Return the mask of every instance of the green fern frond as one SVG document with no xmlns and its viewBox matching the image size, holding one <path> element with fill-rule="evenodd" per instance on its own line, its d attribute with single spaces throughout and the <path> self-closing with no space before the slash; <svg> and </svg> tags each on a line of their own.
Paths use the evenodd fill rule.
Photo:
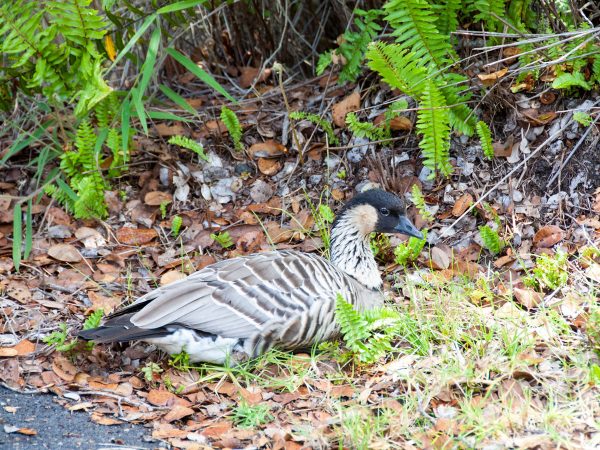
<svg viewBox="0 0 600 450">
<path fill-rule="evenodd" d="M 346 119 L 346 123 L 349 129 L 356 137 L 363 138 L 367 138 L 373 141 L 378 141 L 391 138 L 391 133 L 389 127 L 385 127 L 386 123 L 382 121 L 382 125 L 375 125 L 369 122 L 363 122 L 359 121 L 355 113 L 352 112 L 347 114 Z"/>
<path fill-rule="evenodd" d="M 592 88 L 588 81 L 585 80 L 585 76 L 580 72 L 576 72 L 572 73 L 564 73 L 560 75 L 553 81 L 552 86 L 555 89 L 567 89 L 573 87 L 580 87 L 586 90 L 591 90 Z"/>
<path fill-rule="evenodd" d="M 414 205 L 415 205 L 421 216 L 425 221 L 430 222 L 434 220 L 434 218 L 427 208 L 426 204 L 425 199 L 421 190 L 417 184 L 413 184 L 411 188 L 411 199 Z"/>
<path fill-rule="evenodd" d="M 381 28 L 381 26 L 375 22 L 383 12 L 377 9 L 373 9 L 366 11 L 359 9 L 354 9 L 355 18 L 354 26 L 357 31 L 353 31 L 349 30 L 344 33 L 341 39 L 341 43 L 337 52 L 344 57 L 345 62 L 339 76 L 340 81 L 355 81 L 362 70 L 362 65 L 368 45 L 377 35 Z"/>
<path fill-rule="evenodd" d="M 427 0 L 392 0 L 383 5 L 386 12 L 385 20 L 391 25 L 393 35 L 401 50 L 409 51 L 414 54 L 415 58 L 421 61 L 421 65 L 429 67 L 433 66 L 439 70 L 445 68 L 451 60 L 454 51 L 447 36 L 440 33 L 436 26 L 437 17 L 433 8 Z"/>
<path fill-rule="evenodd" d="M 477 21 L 483 21 L 485 25 L 485 29 L 489 31 L 496 31 L 504 24 L 496 17 L 505 17 L 506 13 L 506 9 L 505 0 L 474 0 L 468 10 L 470 12 L 476 12 L 473 18 Z"/>
<path fill-rule="evenodd" d="M 177 215 L 172 218 L 171 225 L 171 231 L 174 237 L 177 237 L 179 234 L 183 220 L 180 216 Z"/>
<path fill-rule="evenodd" d="M 208 158 L 204 151 L 204 147 L 199 143 L 190 138 L 184 136 L 176 135 L 169 139 L 168 143 L 184 148 L 191 150 L 196 153 L 200 157 L 208 162 Z"/>
<path fill-rule="evenodd" d="M 419 144 L 422 150 L 424 159 L 424 165 L 432 171 L 432 177 L 438 171 L 443 175 L 449 175 L 452 171 L 452 167 L 449 162 L 450 131 L 449 112 L 446 106 L 445 99 L 435 84 L 432 80 L 425 81 L 425 88 L 420 99 L 420 107 L 416 127 L 419 133 L 423 136 Z"/>
<path fill-rule="evenodd" d="M 398 264 L 404 266 L 409 262 L 417 260 L 418 257 L 422 251 L 426 243 L 427 235 L 427 230 L 423 230 L 423 239 L 419 239 L 412 237 L 405 243 L 401 243 L 394 249 L 395 261 Z"/>
<path fill-rule="evenodd" d="M 492 159 L 494 156 L 494 150 L 492 144 L 491 131 L 486 123 L 482 121 L 479 121 L 476 126 L 477 133 L 479 137 L 483 153 L 488 159 Z"/>
<path fill-rule="evenodd" d="M 316 75 L 318 76 L 322 75 L 325 70 L 331 65 L 333 60 L 332 55 L 332 51 L 326 51 L 328 52 L 321 53 L 318 60 L 315 71 Z"/>
<path fill-rule="evenodd" d="M 79 198 L 73 205 L 73 211 L 76 218 L 106 217 L 108 213 L 104 195 L 105 188 L 103 180 L 97 171 L 91 175 L 82 177 L 79 181 L 76 186 L 74 186 Z"/>
<path fill-rule="evenodd" d="M 237 151 L 243 150 L 243 146 L 241 142 L 242 134 L 242 129 L 238 118 L 236 114 L 230 109 L 224 106 L 223 106 L 221 110 L 220 118 L 225 125 L 234 143 L 234 146 Z"/>
<path fill-rule="evenodd" d="M 457 29 L 459 24 L 458 22 L 459 12 L 462 7 L 462 0 L 440 0 L 437 4 L 433 4 L 432 7 L 436 16 L 436 27 L 442 35 L 448 36 Z"/>
<path fill-rule="evenodd" d="M 108 24 L 99 14 L 98 10 L 94 8 L 88 8 L 92 0 L 62 0 L 60 1 L 51 1 L 47 2 L 47 9 L 55 24 L 65 40 L 69 41 L 88 52 L 93 56 L 97 56 L 97 51 L 93 44 L 94 41 L 102 39 L 106 31 Z"/>
<path fill-rule="evenodd" d="M 339 139 L 335 136 L 332 124 L 319 116 L 319 115 L 311 113 L 299 111 L 294 111 L 289 114 L 289 118 L 296 120 L 307 120 L 317 126 L 321 128 L 327 135 L 329 143 L 335 145 L 339 144 Z"/>
<path fill-rule="evenodd" d="M 505 245 L 505 244 L 500 238 L 498 232 L 494 230 L 490 227 L 486 225 L 479 227 L 480 235 L 485 248 L 495 255 L 501 252 Z"/>
<path fill-rule="evenodd" d="M 345 343 L 353 351 L 358 352 L 365 349 L 365 345 L 362 341 L 369 336 L 369 329 L 367 320 L 349 303 L 345 301 L 341 294 L 338 294 L 336 298 L 335 312 L 336 321 L 340 327 L 341 333 Z"/>
<path fill-rule="evenodd" d="M 392 87 L 400 90 L 413 97 L 418 97 L 422 92 L 424 88 L 424 83 L 427 76 L 427 71 L 418 58 L 397 44 L 389 44 L 379 41 L 370 44 L 366 55 L 368 60 L 368 64 L 371 69 L 378 73 L 385 82 Z"/>
</svg>

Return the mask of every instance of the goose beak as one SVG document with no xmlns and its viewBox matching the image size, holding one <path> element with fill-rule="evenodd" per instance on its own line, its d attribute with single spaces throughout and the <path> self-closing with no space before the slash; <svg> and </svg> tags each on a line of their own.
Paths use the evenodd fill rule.
<svg viewBox="0 0 600 450">
<path fill-rule="evenodd" d="M 423 239 L 423 234 L 418 230 L 416 228 L 408 218 L 404 216 L 400 216 L 399 222 L 394 228 L 397 232 L 420 239 Z"/>
</svg>

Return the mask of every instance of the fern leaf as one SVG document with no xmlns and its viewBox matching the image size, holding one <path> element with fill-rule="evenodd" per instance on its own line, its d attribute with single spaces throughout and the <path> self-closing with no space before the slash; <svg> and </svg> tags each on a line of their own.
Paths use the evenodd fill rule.
<svg viewBox="0 0 600 450">
<path fill-rule="evenodd" d="M 177 135 L 171 137 L 168 142 L 171 144 L 177 145 L 183 148 L 185 148 L 193 151 L 206 161 L 208 161 L 208 157 L 206 155 L 204 151 L 204 147 L 199 143 L 195 141 L 190 138 L 183 136 Z"/>
<path fill-rule="evenodd" d="M 491 131 L 486 123 L 482 121 L 479 121 L 476 126 L 477 133 L 479 137 L 483 153 L 488 159 L 492 159 L 494 156 L 494 150 L 492 144 Z"/>
<path fill-rule="evenodd" d="M 431 5 L 436 15 L 436 27 L 442 35 L 449 36 L 451 32 L 457 30 L 458 26 L 458 22 L 459 12 L 462 6 L 462 0 L 441 0 L 437 5 Z"/>
<path fill-rule="evenodd" d="M 365 348 L 363 343 L 361 341 L 365 339 L 369 336 L 369 328 L 367 320 L 358 312 L 354 308 L 351 304 L 345 301 L 341 294 L 338 294 L 336 300 L 336 305 L 335 309 L 336 313 L 336 321 L 340 327 L 341 332 L 347 346 L 354 351 L 358 351 Z"/>
<path fill-rule="evenodd" d="M 239 151 L 243 150 L 243 146 L 241 142 L 242 133 L 242 129 L 239 120 L 234 112 L 228 108 L 223 106 L 221 110 L 221 114 L 220 117 L 230 134 L 234 143 L 235 149 Z"/>
<path fill-rule="evenodd" d="M 590 90 L 592 88 L 590 84 L 586 81 L 584 75 L 578 71 L 574 73 L 565 73 L 559 76 L 553 81 L 552 86 L 555 89 L 565 89 L 573 87 L 580 87 L 586 90 Z"/>
<path fill-rule="evenodd" d="M 289 118 L 296 120 L 307 120 L 317 126 L 321 128 L 327 135 L 329 142 L 330 143 L 335 145 L 339 144 L 339 140 L 335 135 L 331 123 L 325 120 L 316 114 L 298 111 L 294 111 L 289 114 Z"/>
<path fill-rule="evenodd" d="M 385 122 L 383 122 L 383 126 L 378 126 L 368 122 L 360 122 L 354 112 L 352 112 L 347 114 L 346 119 L 346 123 L 349 129 L 356 137 L 363 138 L 367 138 L 374 141 L 389 139 L 391 135 L 389 128 L 385 127 Z"/>
<path fill-rule="evenodd" d="M 416 127 L 419 133 L 423 136 L 419 144 L 423 152 L 424 161 L 424 165 L 433 171 L 433 176 L 438 171 L 443 175 L 449 175 L 452 171 L 452 167 L 449 162 L 450 129 L 449 118 L 449 112 L 443 96 L 433 81 L 429 80 L 425 82 L 425 88 L 420 99 L 420 107 Z"/>
<path fill-rule="evenodd" d="M 475 0 L 469 9 L 470 12 L 476 12 L 473 18 L 477 21 L 483 21 L 487 30 L 490 31 L 497 31 L 503 23 L 496 17 L 504 17 L 506 12 L 505 0 Z"/>
<path fill-rule="evenodd" d="M 497 231 L 493 230 L 490 226 L 485 225 L 480 227 L 479 226 L 480 234 L 481 238 L 485 248 L 495 255 L 501 252 L 504 247 L 504 242 L 500 238 Z"/>
<path fill-rule="evenodd" d="M 409 51 L 414 54 L 416 59 L 421 60 L 422 66 L 433 66 L 440 70 L 447 66 L 454 51 L 447 37 L 440 33 L 436 26 L 437 17 L 431 5 L 425 0 L 392 0 L 383 5 L 386 12 L 385 19 L 393 29 L 392 34 L 402 50 Z"/>
</svg>

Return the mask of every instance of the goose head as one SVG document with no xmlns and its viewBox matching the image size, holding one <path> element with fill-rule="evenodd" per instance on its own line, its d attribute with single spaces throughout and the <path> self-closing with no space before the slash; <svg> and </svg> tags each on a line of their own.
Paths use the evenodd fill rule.
<svg viewBox="0 0 600 450">
<path fill-rule="evenodd" d="M 380 289 L 382 285 L 381 277 L 370 246 L 370 233 L 399 233 L 422 239 L 423 236 L 406 216 L 406 208 L 402 199 L 395 194 L 377 189 L 372 189 L 357 195 L 344 206 L 334 221 L 331 233 L 331 261 L 341 270 L 352 276 L 368 288 L 375 289 Z"/>
</svg>

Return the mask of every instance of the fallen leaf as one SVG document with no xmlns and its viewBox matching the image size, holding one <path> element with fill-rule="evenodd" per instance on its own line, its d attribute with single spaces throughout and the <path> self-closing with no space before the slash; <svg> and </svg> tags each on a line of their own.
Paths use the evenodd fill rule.
<svg viewBox="0 0 600 450">
<path fill-rule="evenodd" d="M 77 239 L 81 241 L 85 248 L 97 248 L 106 246 L 106 241 L 104 237 L 96 230 L 92 228 L 86 227 L 80 227 L 75 231 L 75 235 Z"/>
<path fill-rule="evenodd" d="M 112 296 L 110 297 L 102 295 L 92 290 L 87 291 L 88 297 L 92 303 L 91 309 L 94 311 L 101 309 L 103 310 L 104 314 L 109 314 L 117 307 L 121 304 L 121 298 L 118 296 Z"/>
<path fill-rule="evenodd" d="M 160 285 L 163 286 L 167 285 L 180 280 L 187 278 L 187 275 L 183 273 L 179 270 L 171 270 L 167 272 L 166 272 L 161 276 L 160 281 Z"/>
<path fill-rule="evenodd" d="M 468 193 L 465 193 L 457 200 L 452 209 L 453 216 L 458 217 L 462 215 L 473 203 L 474 200 L 472 195 Z"/>
<path fill-rule="evenodd" d="M 27 303 L 31 298 L 31 291 L 28 286 L 21 282 L 13 280 L 10 280 L 7 285 L 5 289 L 6 295 L 21 303 Z"/>
<path fill-rule="evenodd" d="M 122 424 L 123 422 L 117 419 L 109 417 L 106 416 L 96 412 L 95 412 L 91 414 L 90 418 L 92 421 L 101 425 L 109 426 Z"/>
<path fill-rule="evenodd" d="M 69 244 L 62 243 L 54 245 L 48 249 L 48 255 L 55 259 L 59 261 L 65 262 L 69 262 L 73 263 L 82 261 L 82 257 L 78 250 L 73 246 Z"/>
<path fill-rule="evenodd" d="M 558 226 L 552 225 L 547 225 L 539 229 L 535 234 L 533 240 L 534 245 L 540 248 L 549 248 L 553 246 L 559 242 L 564 239 L 564 233 Z"/>
<path fill-rule="evenodd" d="M 52 369 L 55 374 L 63 380 L 68 382 L 72 382 L 74 380 L 77 373 L 77 368 L 66 358 L 62 355 L 58 355 L 60 356 L 55 357 L 52 363 Z"/>
<path fill-rule="evenodd" d="M 170 392 L 165 390 L 151 389 L 148 393 L 147 401 L 153 405 L 158 406 L 164 406 L 171 402 L 172 405 L 175 395 Z"/>
<path fill-rule="evenodd" d="M 0 347 L 0 357 L 13 357 L 18 355 L 18 351 L 13 347 Z"/>
<path fill-rule="evenodd" d="M 239 83 L 242 88 L 246 89 L 250 87 L 254 84 L 264 82 L 271 76 L 272 70 L 270 69 L 265 69 L 261 71 L 261 69 L 248 66 L 238 68 L 240 69 L 241 74 L 239 78 Z"/>
<path fill-rule="evenodd" d="M 524 286 L 520 287 L 513 287 L 513 292 L 514 296 L 518 302 L 526 308 L 529 309 L 533 308 L 539 305 L 543 300 L 543 296 L 539 293 L 531 289 Z"/>
<path fill-rule="evenodd" d="M 160 136 L 165 137 L 173 136 L 178 135 L 185 135 L 186 131 L 184 127 L 180 124 L 168 125 L 164 122 L 159 123 L 155 124 L 154 128 Z"/>
<path fill-rule="evenodd" d="M 540 102 L 545 105 L 552 104 L 556 99 L 556 95 L 555 93 L 551 91 L 546 91 L 548 92 L 543 92 L 540 97 Z"/>
<path fill-rule="evenodd" d="M 26 339 L 23 339 L 17 344 L 13 347 L 17 352 L 18 357 L 19 356 L 23 356 L 28 355 L 34 352 L 35 352 L 35 348 L 36 348 L 34 343 Z"/>
<path fill-rule="evenodd" d="M 11 433 L 17 433 L 25 435 L 37 435 L 37 431 L 36 430 L 32 428 L 28 428 L 18 427 L 10 425 L 4 425 L 4 432 L 8 434 Z"/>
<path fill-rule="evenodd" d="M 182 418 L 193 414 L 196 412 L 191 408 L 179 405 L 174 405 L 170 410 L 162 419 L 167 422 L 171 422 L 182 419 Z"/>
<path fill-rule="evenodd" d="M 356 91 L 351 94 L 339 102 L 333 105 L 332 110 L 333 121 L 336 126 L 342 128 L 346 126 L 345 120 L 348 113 L 357 111 L 360 107 L 360 95 L 358 91 Z"/>
<path fill-rule="evenodd" d="M 92 402 L 80 402 L 69 406 L 68 410 L 69 409 L 71 411 L 86 410 L 95 406 Z"/>
<path fill-rule="evenodd" d="M 148 243 L 157 237 L 158 233 L 153 229 L 143 229 L 124 227 L 117 231 L 116 235 L 118 240 L 121 244 L 132 245 L 143 245 Z"/>
<path fill-rule="evenodd" d="M 282 156 L 288 154 L 288 149 L 282 144 L 276 141 L 272 140 L 268 140 L 260 143 L 256 143 L 249 147 L 247 151 L 248 155 L 253 159 L 264 158 L 274 158 Z"/>
<path fill-rule="evenodd" d="M 171 203 L 173 199 L 171 194 L 167 192 L 157 191 L 152 191 L 147 193 L 144 197 L 144 204 L 151 206 L 159 206 L 165 204 Z"/>
<path fill-rule="evenodd" d="M 258 168 L 261 173 L 268 176 L 272 176 L 278 173 L 282 168 L 282 163 L 278 160 L 275 159 L 259 158 L 257 162 Z"/>
<path fill-rule="evenodd" d="M 487 74 L 478 74 L 477 76 L 482 82 L 483 86 L 490 86 L 496 83 L 500 79 L 505 76 L 508 71 L 508 66 L 495 72 Z"/>
<path fill-rule="evenodd" d="M 430 261 L 433 268 L 438 270 L 447 269 L 450 265 L 451 258 L 447 251 L 439 246 L 434 246 L 431 250 L 431 257 Z"/>
</svg>

